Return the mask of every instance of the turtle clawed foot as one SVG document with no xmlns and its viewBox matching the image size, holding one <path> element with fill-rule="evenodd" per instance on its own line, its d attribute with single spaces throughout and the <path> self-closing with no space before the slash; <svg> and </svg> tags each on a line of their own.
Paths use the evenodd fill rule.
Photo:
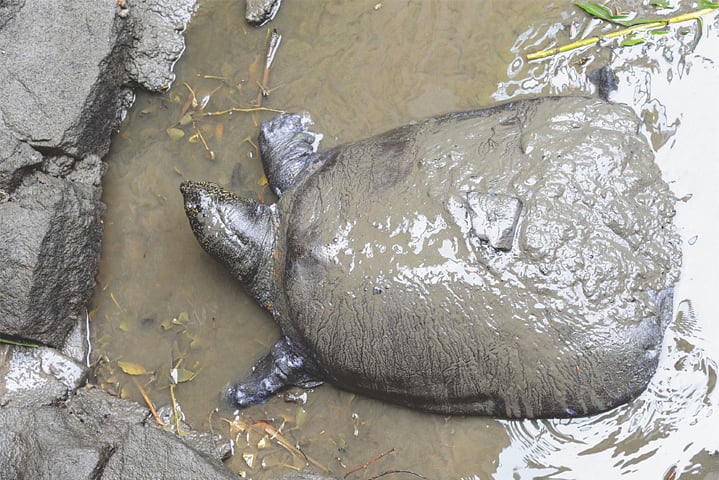
<svg viewBox="0 0 719 480">
<path fill-rule="evenodd" d="M 239 407 L 245 407 L 266 401 L 274 392 L 265 388 L 264 388 L 256 383 L 240 383 L 229 386 L 226 391 L 226 397 L 230 402 Z"/>
<path fill-rule="evenodd" d="M 316 370 L 311 368 L 307 361 L 296 351 L 287 338 L 281 338 L 273 347 L 270 353 L 256 363 L 249 377 L 240 383 L 232 385 L 226 390 L 226 396 L 234 404 L 240 407 L 244 407 L 265 401 L 276 393 L 290 386 L 298 386 L 310 388 L 320 385 L 322 381 L 312 372 Z"/>
</svg>

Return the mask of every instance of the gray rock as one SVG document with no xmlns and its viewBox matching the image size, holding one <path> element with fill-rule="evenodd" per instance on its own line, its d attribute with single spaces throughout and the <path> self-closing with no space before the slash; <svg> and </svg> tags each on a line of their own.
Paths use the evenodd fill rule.
<svg viewBox="0 0 719 480">
<path fill-rule="evenodd" d="M 272 20 L 276 15 L 279 10 L 281 4 L 281 0 L 246 0 L 246 21 L 254 25 L 260 26 Z"/>
<path fill-rule="evenodd" d="M 101 178 L 105 168 L 99 157 L 107 152 L 112 134 L 135 97 L 128 86 L 138 84 L 154 91 L 165 91 L 174 79 L 172 68 L 184 49 L 183 31 L 195 6 L 195 0 L 136 0 L 127 8 L 116 7 L 115 2 L 52 2 L 48 0 L 4 1 L 0 8 L 0 79 L 6 98 L 0 106 L 0 279 L 4 286 L 0 294 L 0 335 L 58 347 L 80 317 L 93 289 L 102 233 Z"/>
<path fill-rule="evenodd" d="M 69 154 L 77 157 L 92 153 L 105 153 L 109 145 L 110 135 L 117 122 L 114 115 L 120 87 L 125 79 L 122 56 L 117 54 L 118 27 L 113 2 L 55 2 L 44 0 L 29 0 L 12 10 L 12 15 L 1 20 L 0 41 L 4 52 L 0 57 L 0 82 L 3 86 L 6 97 L 0 106 L 0 113 L 6 125 L 20 139 L 43 152 Z"/>
<path fill-rule="evenodd" d="M 134 39 L 125 64 L 130 80 L 151 91 L 162 92 L 168 89 L 175 78 L 172 68 L 186 48 L 182 34 L 195 8 L 195 0 L 135 0 L 130 3 L 126 20 L 131 27 Z"/>
<path fill-rule="evenodd" d="M 0 121 L 0 202 L 6 199 L 10 191 L 14 190 L 19 183 L 24 173 L 41 164 L 43 159 L 41 154 L 33 149 L 28 145 L 17 140 Z"/>
<path fill-rule="evenodd" d="M 182 33 L 194 8 L 194 0 L 149 0 L 133 2 L 124 18 L 117 14 L 114 2 L 54 2 L 46 0 L 28 0 L 21 3 L 9 4 L 0 9 L 0 45 L 4 46 L 0 60 L 0 82 L 3 86 L 5 98 L 0 108 L 0 116 L 17 137 L 44 152 L 81 157 L 90 153 L 104 154 L 108 149 L 112 131 L 116 127 L 128 94 L 126 86 L 131 80 L 153 91 L 165 91 L 174 79 L 172 67 L 185 48 Z"/>
<path fill-rule="evenodd" d="M 237 478 L 219 462 L 222 449 L 215 448 L 217 455 L 210 457 L 173 434 L 164 431 L 153 424 L 147 410 L 134 403 L 115 398 L 99 390 L 80 390 L 63 403 L 61 408 L 47 406 L 33 409 L 10 407 L 0 409 L 0 477 L 7 480 L 24 478 L 41 479 L 175 479 L 179 478 L 232 479 Z"/>
<path fill-rule="evenodd" d="M 99 188 L 94 185 L 51 176 L 38 171 L 23 177 L 19 186 L 0 207 L 0 278 L 3 287 L 0 291 L 0 326 L 2 334 L 29 341 L 59 347 L 78 319 L 84 318 L 86 304 L 94 287 L 94 277 L 100 252 L 103 206 L 97 199 Z M 95 166 L 95 181 L 99 183 L 102 167 L 99 158 L 84 160 L 80 165 L 91 164 Z"/>
<path fill-rule="evenodd" d="M 17 407 L 33 407 L 54 405 L 66 400 L 71 392 L 83 385 L 87 376 L 86 360 L 88 349 L 86 338 L 87 334 L 87 320 L 83 319 L 76 324 L 75 328 L 68 338 L 62 352 L 48 347 L 39 347 L 35 348 L 5 345 L 0 345 L 0 403 L 0 407 L 8 406 Z"/>
</svg>

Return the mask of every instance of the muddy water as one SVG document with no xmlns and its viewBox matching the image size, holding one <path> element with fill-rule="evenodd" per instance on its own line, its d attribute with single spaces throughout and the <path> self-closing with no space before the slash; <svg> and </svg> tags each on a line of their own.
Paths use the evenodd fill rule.
<svg viewBox="0 0 719 480">
<path fill-rule="evenodd" d="M 277 400 L 241 411 L 239 419 L 247 424 L 260 421 L 246 434 L 232 433 L 236 454 L 227 465 L 254 478 L 271 478 L 304 466 L 306 460 L 263 434 L 270 425 L 314 460 L 312 470 L 321 471 L 320 464 L 339 477 L 359 465 L 371 464 L 348 478 L 367 478 L 392 470 L 410 471 L 431 479 L 468 478 L 656 478 L 673 474 L 685 478 L 719 475 L 719 443 L 715 360 L 719 355 L 719 308 L 713 298 L 719 263 L 711 249 L 717 234 L 715 187 L 719 181 L 712 113 L 719 107 L 714 87 L 719 83 L 719 35 L 716 17 L 707 17 L 699 42 L 696 25 L 677 27 L 648 45 L 622 49 L 592 48 L 557 58 L 528 64 L 522 54 L 598 27 L 565 2 L 451 2 L 286 2 L 275 21 L 257 30 L 244 25 L 242 2 L 204 0 L 187 34 L 188 50 L 176 69 L 178 81 L 164 97 L 140 94 L 109 154 L 104 199 L 108 206 L 101 270 L 92 313 L 99 382 L 112 391 L 143 402 L 136 383 L 121 368 L 136 373 L 140 366 L 152 373 L 134 377 L 156 406 L 170 405 L 172 393 L 190 425 L 229 436 L 233 410 L 221 406 L 217 395 L 228 381 L 247 374 L 252 363 L 271 347 L 279 333 L 269 316 L 254 304 L 231 277 L 199 249 L 184 217 L 178 185 L 183 178 L 215 180 L 245 195 L 271 201 L 254 147 L 245 139 L 257 137 L 257 123 L 272 113 L 241 113 L 201 119 L 197 124 L 215 157 L 212 161 L 200 142 L 192 143 L 193 125 L 179 125 L 185 137 L 172 140 L 165 130 L 177 122 L 188 95 L 187 83 L 200 99 L 210 95 L 205 112 L 248 106 L 257 97 L 269 27 L 284 35 L 269 81 L 270 94 L 263 105 L 290 111 L 309 111 L 325 136 L 322 148 L 358 139 L 422 117 L 483 106 L 510 97 L 557 93 L 594 92 L 584 72 L 605 63 L 614 67 L 621 83 L 614 99 L 634 106 L 655 149 L 662 172 L 680 201 L 676 221 L 684 242 L 684 266 L 675 297 L 676 317 L 666 336 L 659 371 L 644 394 L 630 404 L 598 416 L 568 421 L 500 421 L 484 418 L 444 417 L 414 412 L 323 386 L 308 393 L 305 405 Z M 169 372 L 177 366 L 180 383 L 170 391 Z M 418 478 L 405 473 L 388 478 Z"/>
</svg>

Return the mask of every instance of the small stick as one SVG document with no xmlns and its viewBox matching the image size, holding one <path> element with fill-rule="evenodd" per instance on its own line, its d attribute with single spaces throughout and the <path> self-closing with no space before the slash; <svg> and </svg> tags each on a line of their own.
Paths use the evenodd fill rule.
<svg viewBox="0 0 719 480">
<path fill-rule="evenodd" d="M 303 457 L 306 461 L 315 467 L 329 473 L 328 468 L 313 458 L 308 455 L 297 446 L 293 446 L 281 433 L 279 429 L 268 423 L 263 421 L 258 421 L 249 426 L 249 428 L 260 428 L 260 431 L 270 435 L 270 440 L 274 440 L 281 446 L 294 455 Z"/>
<path fill-rule="evenodd" d="M 214 151 L 211 150 L 202 133 L 200 129 L 193 123 L 193 127 L 195 131 L 202 143 L 204 148 L 207 153 L 210 160 L 214 160 L 215 156 Z"/>
<path fill-rule="evenodd" d="M 410 474 L 425 480 L 429 480 L 424 476 L 420 474 L 407 470 L 390 470 L 369 478 L 366 480 L 375 480 L 382 477 L 387 475 L 399 473 L 403 473 Z"/>
<path fill-rule="evenodd" d="M 151 400 L 143 388 L 134 376 L 130 376 L 131 380 L 132 380 L 142 396 L 149 408 L 153 416 L 156 421 L 160 426 L 164 426 L 164 422 L 160 418 Z"/>
<path fill-rule="evenodd" d="M 260 90 L 255 104 L 259 107 L 262 107 L 263 98 L 269 93 L 268 85 L 270 70 L 281 41 L 282 37 L 276 30 L 273 30 L 270 37 L 263 74 L 262 82 L 260 82 Z"/>
<path fill-rule="evenodd" d="M 188 99 L 193 109 L 197 108 L 197 97 L 195 92 L 190 85 L 185 82 L 183 82 L 183 83 L 189 91 L 191 98 Z"/>
<path fill-rule="evenodd" d="M 350 475 L 366 468 L 377 461 L 386 456 L 394 452 L 396 449 L 392 448 L 387 451 L 371 459 L 363 465 L 358 466 L 347 472 L 343 477 L 344 480 Z"/>
<path fill-rule="evenodd" d="M 260 111 L 267 111 L 277 113 L 285 113 L 285 111 L 272 108 L 262 107 L 254 107 L 250 108 L 232 108 L 220 111 L 210 112 L 202 112 L 193 114 L 193 118 L 196 118 L 210 116 L 217 116 L 229 114 L 234 113 L 248 113 Z"/>
<path fill-rule="evenodd" d="M 177 402 L 174 393 L 174 385 L 170 383 L 170 392 L 173 410 L 174 415 L 175 419 L 175 425 L 177 432 L 176 432 L 178 436 L 182 436 L 187 434 L 181 428 L 180 419 Z"/>
</svg>

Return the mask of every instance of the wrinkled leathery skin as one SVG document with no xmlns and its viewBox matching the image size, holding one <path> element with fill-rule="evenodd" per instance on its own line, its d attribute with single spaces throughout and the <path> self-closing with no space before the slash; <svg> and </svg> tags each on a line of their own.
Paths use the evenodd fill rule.
<svg viewBox="0 0 719 480">
<path fill-rule="evenodd" d="M 254 365 L 250 376 L 241 382 L 230 386 L 227 392 L 228 399 L 238 406 L 242 407 L 264 401 L 272 395 L 286 387 L 292 385 L 308 388 L 319 386 L 323 382 L 317 379 L 318 375 L 311 366 L 307 364 L 305 357 L 296 351 L 290 339 L 283 337 L 272 348 L 270 353 Z"/>
<path fill-rule="evenodd" d="M 300 115 L 281 115 L 261 125 L 260 147 L 271 188 L 281 197 L 275 205 L 262 207 L 211 184 L 183 183 L 188 218 L 203 248 L 227 266 L 272 314 L 284 336 L 255 367 L 250 378 L 227 391 L 230 397 L 241 406 L 263 400 L 288 384 L 311 385 L 323 380 L 345 389 L 431 412 L 519 418 L 573 417 L 597 414 L 636 398 L 646 387 L 656 369 L 665 328 L 672 318 L 672 291 L 681 263 L 680 240 L 672 224 L 675 198 L 662 178 L 648 143 L 638 132 L 640 121 L 629 107 L 586 98 L 556 97 L 520 101 L 428 119 L 318 153 L 313 149 L 317 139 Z M 517 207 L 500 214 L 472 199 L 511 198 Z M 484 218 L 478 226 L 471 212 Z"/>
<path fill-rule="evenodd" d="M 193 232 L 205 251 L 230 269 L 233 275 L 245 284 L 256 300 L 268 310 L 272 309 L 271 301 L 277 291 L 274 277 L 277 218 L 274 207 L 261 204 L 238 196 L 213 183 L 184 181 L 180 188 L 184 198 L 185 210 Z M 290 339 L 283 338 L 277 342 L 268 355 L 256 363 L 249 378 L 229 387 L 227 391 L 227 398 L 240 407 L 263 401 L 281 389 L 291 385 L 309 388 L 320 384 L 321 373 L 312 363 L 310 355 L 300 355 Z"/>
<path fill-rule="evenodd" d="M 311 122 L 308 115 L 286 114 L 281 114 L 270 120 L 263 122 L 260 128 L 259 143 L 263 166 L 269 184 L 273 191 L 279 196 L 294 185 L 301 183 L 301 178 L 313 172 L 313 166 L 321 166 L 322 155 L 313 155 L 323 135 L 309 131 L 307 127 Z"/>
<path fill-rule="evenodd" d="M 274 264 L 273 253 L 275 244 L 277 220 L 274 206 L 269 206 L 242 198 L 213 183 L 184 181 L 180 188 L 184 198 L 185 210 L 193 232 L 205 251 L 229 268 L 232 274 L 247 286 L 250 292 L 260 304 L 267 307 L 267 303 L 274 295 L 276 288 L 273 274 Z"/>
</svg>

